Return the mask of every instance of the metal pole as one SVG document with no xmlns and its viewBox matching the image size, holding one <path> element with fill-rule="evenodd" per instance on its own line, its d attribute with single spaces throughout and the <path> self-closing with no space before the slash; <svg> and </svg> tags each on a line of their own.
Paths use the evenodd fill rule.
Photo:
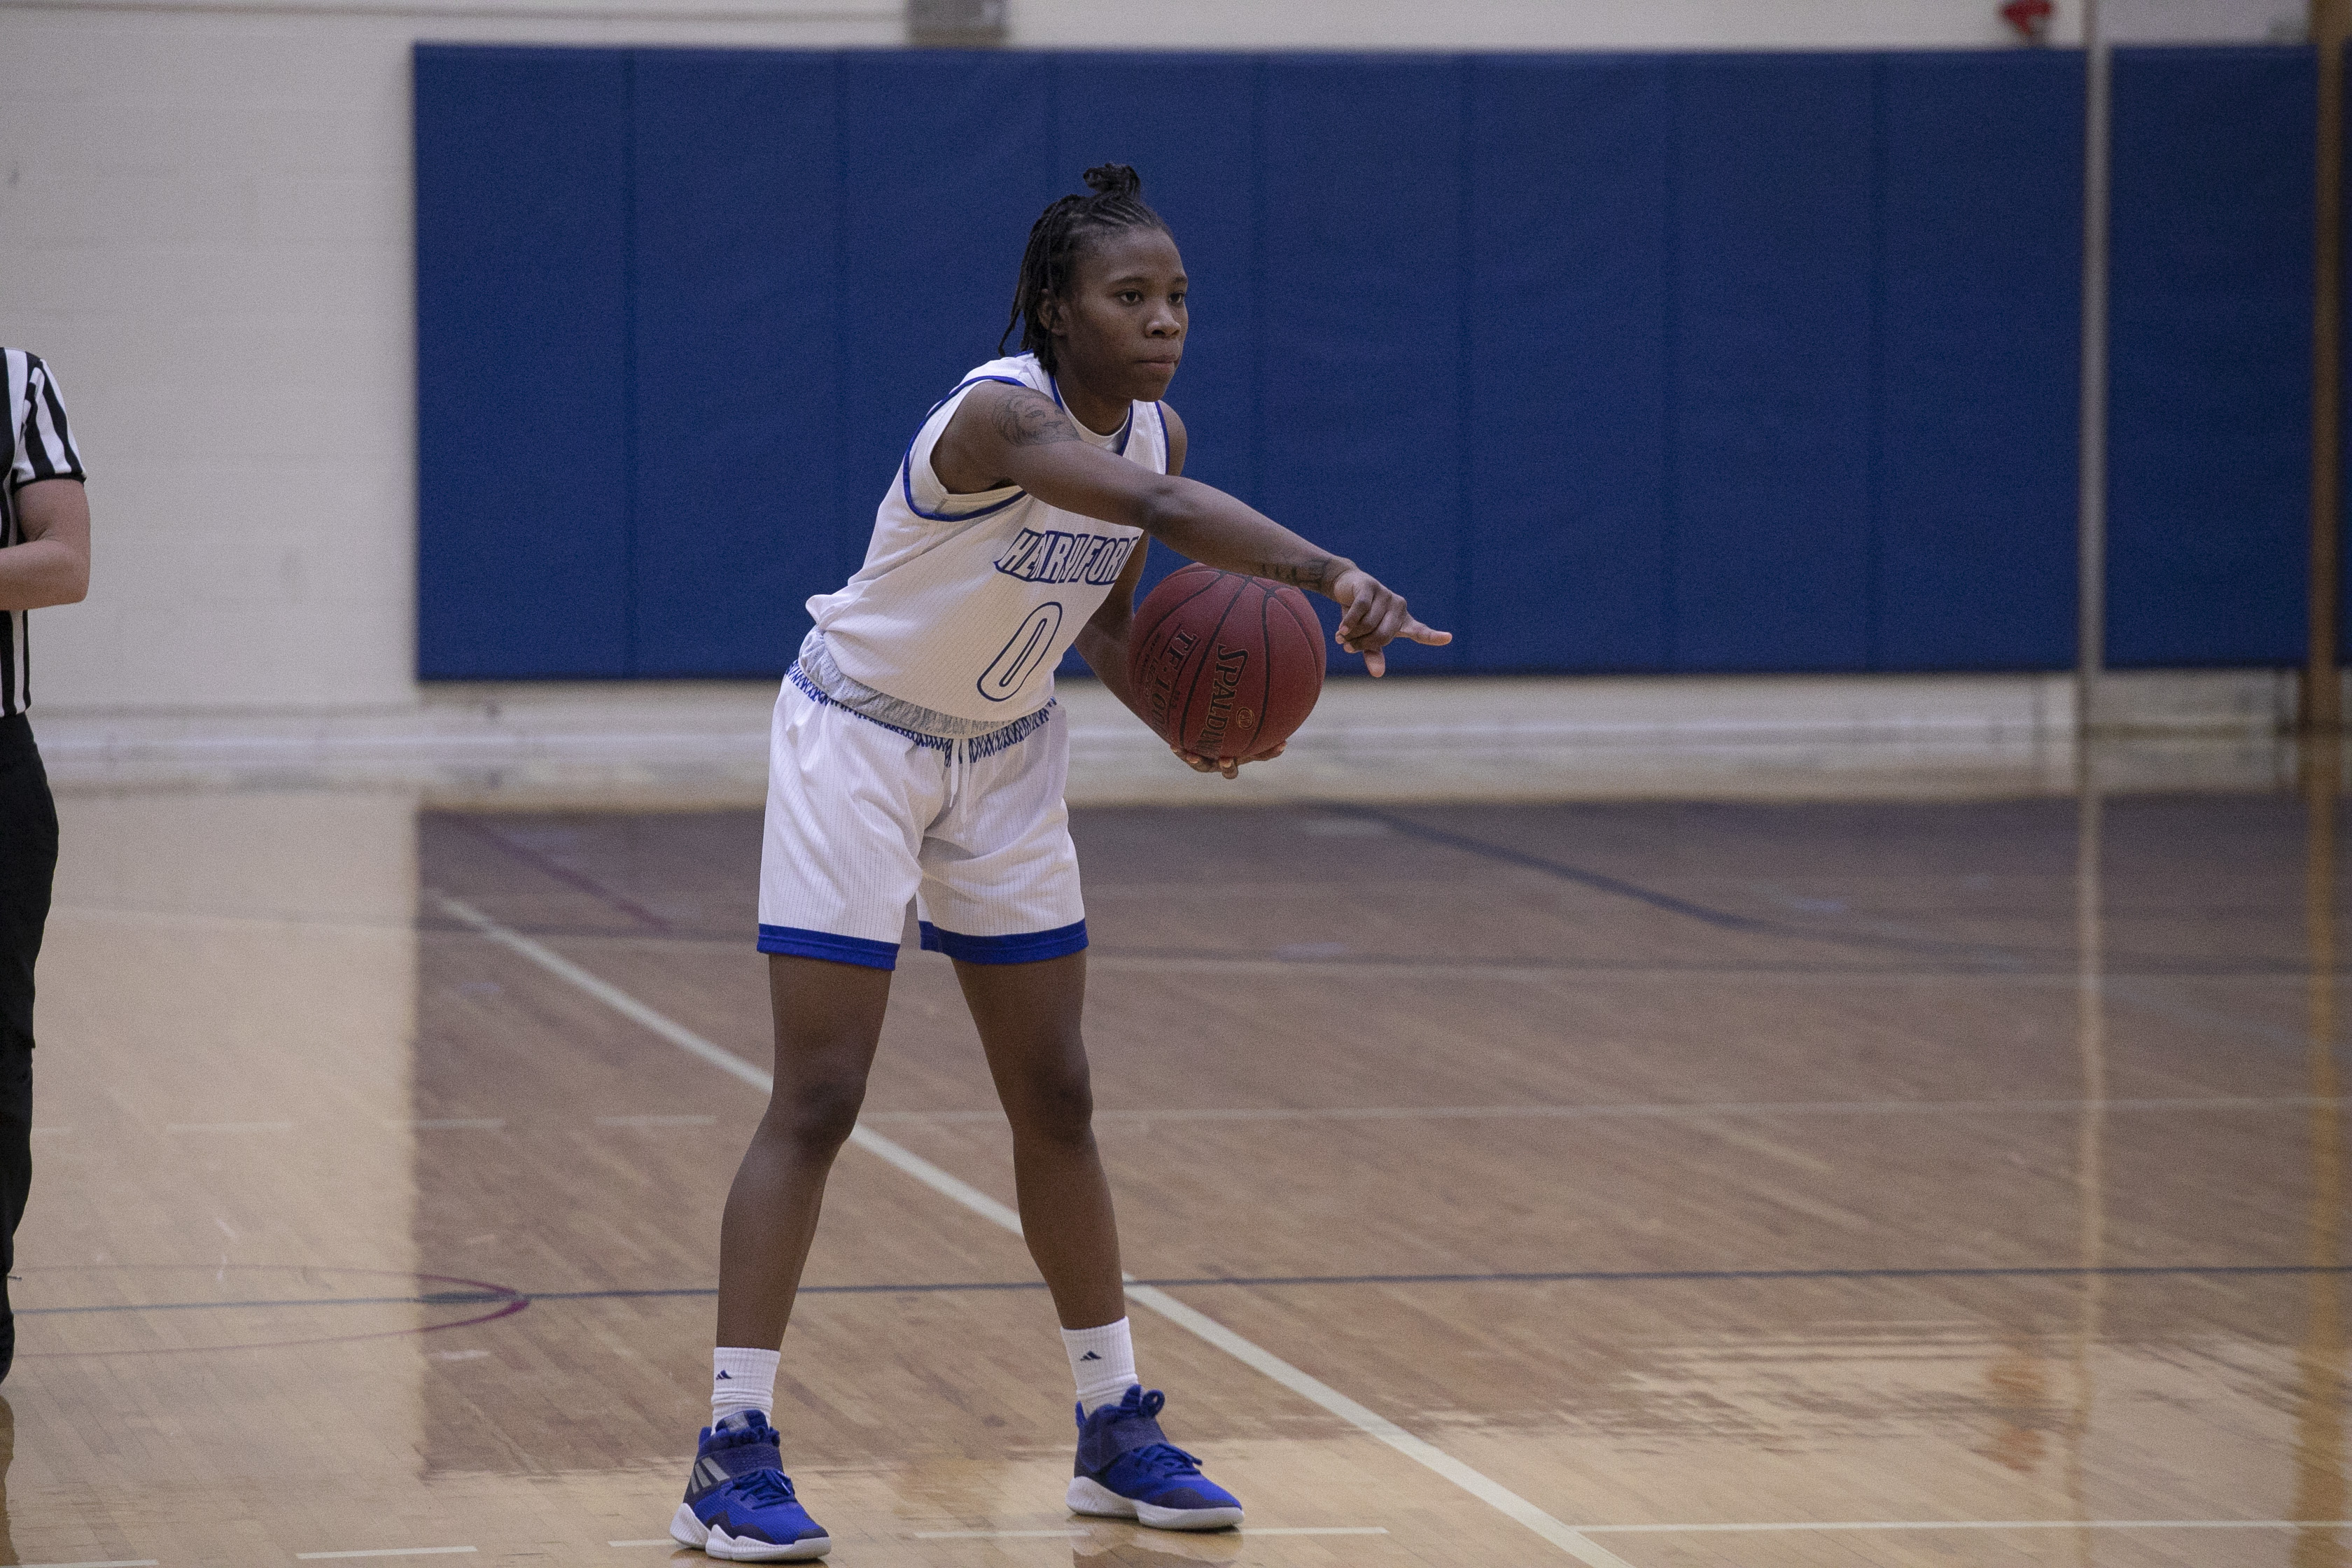
<svg viewBox="0 0 2352 1568">
<path fill-rule="evenodd" d="M 2317 114 L 2312 426 L 2312 455 L 2307 659 L 2300 707 L 2300 728 L 2308 736 L 2330 735 L 2341 728 L 2341 691 L 2336 656 L 2340 632 L 2341 378 L 2345 44 L 2352 7 L 2344 0 L 2310 0 L 2310 34 L 2317 66 Z"/>
<path fill-rule="evenodd" d="M 2099 0 L 2084 0 L 2085 118 L 2078 529 L 2078 641 L 2076 668 L 2076 715 L 2078 733 L 2086 737 L 2095 726 L 2096 693 L 2104 668 L 2105 611 L 2108 230 L 2110 195 L 2110 115 L 2112 54 L 2102 27 Z"/>
</svg>

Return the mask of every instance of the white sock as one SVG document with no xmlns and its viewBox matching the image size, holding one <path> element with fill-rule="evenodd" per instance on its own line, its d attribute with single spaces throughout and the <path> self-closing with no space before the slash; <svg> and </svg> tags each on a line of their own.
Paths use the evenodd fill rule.
<svg viewBox="0 0 2352 1568">
<path fill-rule="evenodd" d="M 779 1351 L 721 1347 L 713 1351 L 712 1426 L 729 1415 L 752 1410 L 772 1416 L 773 1408 L 773 1390 L 780 1361 Z"/>
<path fill-rule="evenodd" d="M 1061 1331 L 1081 1406 L 1089 1413 L 1104 1405 L 1117 1404 L 1129 1387 L 1138 1384 L 1129 1320 L 1125 1318 L 1101 1327 Z"/>
</svg>

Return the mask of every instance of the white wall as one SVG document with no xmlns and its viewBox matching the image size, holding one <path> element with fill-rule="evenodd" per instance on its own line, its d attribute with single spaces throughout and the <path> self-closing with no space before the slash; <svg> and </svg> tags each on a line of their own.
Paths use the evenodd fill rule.
<svg viewBox="0 0 2352 1568">
<path fill-rule="evenodd" d="M 415 437 L 408 48 L 417 39 L 827 47 L 890 44 L 904 36 L 895 0 L 0 0 L 0 340 L 41 353 L 56 363 L 92 475 L 98 562 L 90 602 L 34 616 L 37 704 L 54 713 L 143 709 L 352 709 L 413 703 Z M 1013 42 L 1042 47 L 1965 47 L 2002 44 L 1994 0 L 1012 0 Z M 2106 0 L 2113 26 L 2123 37 L 2258 37 L 2301 15 L 2298 0 Z M 2062 36 L 2077 25 L 2079 0 L 2060 0 Z"/>
<path fill-rule="evenodd" d="M 899 7 L 869 0 L 755 5 L 681 0 L 687 16 L 763 11 L 779 19 L 752 23 L 663 19 L 661 5 L 468 6 L 438 16 L 411 5 L 335 5 L 255 10 L 0 7 L 0 341 L 33 349 L 56 363 L 93 482 L 95 587 L 87 604 L 33 615 L 36 709 L 373 706 L 413 701 L 415 484 L 414 339 L 409 48 L 415 39 L 807 46 L 893 44 L 904 37 Z"/>
<path fill-rule="evenodd" d="M 1158 0 L 1150 5 L 1088 0 L 1009 0 L 1013 41 L 1037 47 L 1115 45 L 1132 47 L 1591 49 L 1936 48 L 2010 46 L 2016 35 L 1999 15 L 1999 0 L 1483 0 L 1475 4 L 1432 4 L 1427 0 Z M 2104 0 L 2105 30 L 2120 40 L 2263 40 L 2281 26 L 2301 29 L 2305 0 Z M 2068 43 L 2081 37 L 2081 0 L 2056 0 L 2053 39 Z"/>
</svg>

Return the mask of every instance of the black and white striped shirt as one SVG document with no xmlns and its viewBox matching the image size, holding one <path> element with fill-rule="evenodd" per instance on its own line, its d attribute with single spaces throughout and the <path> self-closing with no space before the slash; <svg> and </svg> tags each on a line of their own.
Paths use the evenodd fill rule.
<svg viewBox="0 0 2352 1568">
<path fill-rule="evenodd" d="M 39 357 L 16 348 L 0 349 L 5 364 L 8 427 L 0 449 L 7 458 L 5 480 L 0 483 L 0 549 L 24 542 L 16 493 L 26 484 L 51 479 L 84 479 L 85 474 L 69 432 L 65 406 L 52 374 Z M 30 662 L 26 634 L 27 612 L 14 609 L 0 616 L 0 719 L 26 712 L 30 700 Z"/>
</svg>

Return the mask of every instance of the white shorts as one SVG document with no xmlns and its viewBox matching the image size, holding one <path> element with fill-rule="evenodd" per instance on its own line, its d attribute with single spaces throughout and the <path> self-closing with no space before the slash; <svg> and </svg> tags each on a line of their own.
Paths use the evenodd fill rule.
<svg viewBox="0 0 2352 1568">
<path fill-rule="evenodd" d="M 1077 866 L 1064 795 L 1067 769 L 1067 721 L 1057 703 L 976 740 L 951 742 L 896 728 L 849 711 L 825 696 L 794 666 L 786 678 L 774 711 L 758 913 L 760 951 L 895 969 L 908 900 L 916 900 L 923 947 L 968 963 L 1017 963 L 1064 956 L 1087 945 Z"/>
</svg>

